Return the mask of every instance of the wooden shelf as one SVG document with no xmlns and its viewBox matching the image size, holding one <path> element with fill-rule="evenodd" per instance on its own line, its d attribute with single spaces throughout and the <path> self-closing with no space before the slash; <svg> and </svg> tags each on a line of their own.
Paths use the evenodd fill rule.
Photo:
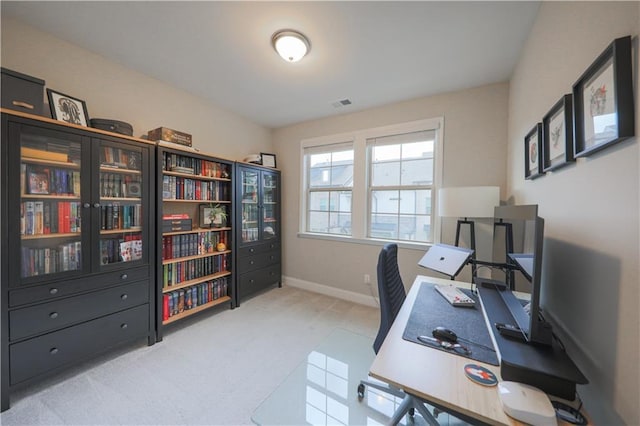
<svg viewBox="0 0 640 426">
<path fill-rule="evenodd" d="M 116 234 L 125 233 L 137 233 L 142 232 L 142 227 L 132 227 L 130 228 L 115 229 L 107 230 L 101 230 L 100 233 L 102 235 Z"/>
<path fill-rule="evenodd" d="M 139 197 L 131 198 L 133 197 L 101 197 L 100 200 L 103 201 L 116 201 L 135 202 L 141 202 L 141 198 Z"/>
<path fill-rule="evenodd" d="M 232 301 L 229 296 L 224 296 L 210 302 L 182 312 L 178 314 L 171 316 L 167 320 L 163 320 L 162 324 L 166 325 L 182 319 L 194 314 L 223 303 Z"/>
<path fill-rule="evenodd" d="M 224 231 L 229 231 L 233 229 L 230 227 L 220 227 L 218 228 L 193 228 L 192 230 L 188 231 L 183 231 L 165 232 L 161 235 L 165 236 L 169 236 L 195 233 L 213 231 L 217 232 Z"/>
<path fill-rule="evenodd" d="M 80 169 L 80 165 L 72 162 L 66 162 L 49 160 L 39 159 L 27 157 L 21 157 L 21 161 L 24 163 L 52 166 L 65 168 L 72 169 Z"/>
<path fill-rule="evenodd" d="M 141 171 L 139 170 L 123 168 L 113 166 L 109 166 L 101 165 L 100 168 L 100 172 L 119 173 L 131 175 L 129 174 L 135 174 L 140 175 Z"/>
<path fill-rule="evenodd" d="M 80 201 L 80 195 L 66 195 L 44 194 L 22 194 L 21 197 L 23 199 L 40 199 L 59 200 L 64 201 L 69 200 L 76 201 Z"/>
<path fill-rule="evenodd" d="M 195 203 L 202 204 L 215 203 L 224 204 L 231 203 L 231 201 L 229 200 L 200 200 L 178 199 L 164 199 L 163 197 L 162 201 L 165 202 L 170 202 L 191 203 Z"/>
<path fill-rule="evenodd" d="M 177 258 L 167 259 L 163 260 L 162 264 L 164 265 L 186 261 L 195 259 L 208 257 L 231 253 L 230 249 L 225 251 L 208 253 L 200 255 L 189 256 Z"/>
<path fill-rule="evenodd" d="M 81 233 L 77 232 L 75 233 L 54 233 L 46 234 L 26 235 L 22 235 L 21 238 L 23 240 L 33 240 L 42 239 L 63 238 L 76 237 L 80 237 Z"/>
<path fill-rule="evenodd" d="M 162 292 L 164 293 L 168 293 L 179 289 L 188 287 L 208 281 L 219 278 L 231 275 L 231 272 L 227 271 L 223 271 L 218 273 L 200 277 L 190 280 L 186 281 L 166 287 L 163 287 Z"/>
</svg>

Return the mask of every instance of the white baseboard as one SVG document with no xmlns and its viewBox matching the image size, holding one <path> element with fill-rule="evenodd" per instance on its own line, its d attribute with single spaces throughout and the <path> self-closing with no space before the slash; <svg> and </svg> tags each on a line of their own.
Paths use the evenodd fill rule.
<svg viewBox="0 0 640 426">
<path fill-rule="evenodd" d="M 283 276 L 283 285 L 289 286 L 341 299 L 360 304 L 377 308 L 379 306 L 377 300 L 372 297 L 374 296 L 348 291 L 337 288 L 303 280 L 295 278 Z"/>
</svg>

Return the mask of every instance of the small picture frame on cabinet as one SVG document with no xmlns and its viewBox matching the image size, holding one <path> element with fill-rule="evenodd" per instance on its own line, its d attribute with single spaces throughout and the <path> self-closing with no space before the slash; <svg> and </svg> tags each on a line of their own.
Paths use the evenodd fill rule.
<svg viewBox="0 0 640 426">
<path fill-rule="evenodd" d="M 566 94 L 559 100 L 543 118 L 543 147 L 542 151 L 543 155 L 543 172 L 555 170 L 568 164 L 574 160 L 573 149 L 573 129 L 572 120 L 573 116 L 572 105 L 572 94 Z"/>
<path fill-rule="evenodd" d="M 524 154 L 525 160 L 525 179 L 534 179 L 543 175 L 541 146 L 542 144 L 542 123 L 537 123 L 531 131 L 526 135 L 524 140 L 525 144 L 525 150 Z"/>
<path fill-rule="evenodd" d="M 262 165 L 267 167 L 276 168 L 276 155 L 274 154 L 266 153 L 262 153 L 260 154 L 261 158 L 261 163 Z"/>
<path fill-rule="evenodd" d="M 67 95 L 47 88 L 47 95 L 51 112 L 51 115 L 53 119 L 87 127 L 89 122 L 89 117 L 85 101 Z"/>
<path fill-rule="evenodd" d="M 614 40 L 589 67 L 573 86 L 574 117 L 575 123 L 575 157 L 588 156 L 613 144 L 634 136 L 633 80 L 632 73 L 632 58 L 631 37 L 627 36 Z"/>
</svg>

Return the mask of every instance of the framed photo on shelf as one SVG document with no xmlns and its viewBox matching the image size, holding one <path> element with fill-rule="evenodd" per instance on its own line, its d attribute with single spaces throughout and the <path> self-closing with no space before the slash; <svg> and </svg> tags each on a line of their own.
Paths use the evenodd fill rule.
<svg viewBox="0 0 640 426">
<path fill-rule="evenodd" d="M 589 67 L 573 86 L 574 115 L 575 125 L 575 157 L 588 156 L 607 147 L 630 137 L 634 136 L 633 90 L 632 71 L 631 37 L 627 36 L 613 41 Z"/>
<path fill-rule="evenodd" d="M 226 226 L 227 212 L 226 207 L 218 204 L 214 205 L 208 204 L 199 204 L 199 228 L 217 228 Z"/>
<path fill-rule="evenodd" d="M 276 168 L 276 155 L 274 154 L 266 153 L 262 153 L 260 154 L 261 158 L 261 163 L 262 165 L 267 167 Z"/>
<path fill-rule="evenodd" d="M 48 88 L 47 89 L 47 95 L 51 112 L 52 118 L 56 120 L 62 121 L 72 124 L 84 126 L 88 126 L 89 118 L 85 101 L 61 93 Z"/>
<path fill-rule="evenodd" d="M 573 148 L 573 129 L 572 120 L 573 116 L 572 99 L 572 94 L 566 94 L 558 101 L 544 117 L 542 122 L 543 128 L 542 132 L 543 136 L 543 171 L 545 172 L 557 169 L 566 165 L 574 161 Z"/>
<path fill-rule="evenodd" d="M 525 142 L 525 179 L 534 179 L 543 175 L 542 158 L 541 146 L 542 142 L 542 123 L 537 123 L 531 131 L 526 135 L 524 140 Z"/>
</svg>

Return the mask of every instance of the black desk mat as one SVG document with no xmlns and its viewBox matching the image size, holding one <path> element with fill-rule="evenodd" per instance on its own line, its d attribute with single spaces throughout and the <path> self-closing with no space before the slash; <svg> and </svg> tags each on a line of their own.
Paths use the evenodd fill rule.
<svg viewBox="0 0 640 426">
<path fill-rule="evenodd" d="M 460 289 L 466 294 L 477 302 L 474 307 L 454 307 L 438 293 L 433 284 L 427 281 L 423 281 L 418 293 L 403 334 L 403 339 L 419 344 L 428 346 L 478 361 L 498 366 L 499 362 L 495 350 L 490 350 L 493 346 L 482 312 L 480 302 L 477 296 L 467 289 Z M 420 342 L 417 337 L 421 335 L 432 336 L 432 329 L 441 326 L 453 330 L 459 338 L 459 342 L 470 350 L 471 354 L 467 355 L 459 350 L 444 349 L 438 345 Z"/>
</svg>

